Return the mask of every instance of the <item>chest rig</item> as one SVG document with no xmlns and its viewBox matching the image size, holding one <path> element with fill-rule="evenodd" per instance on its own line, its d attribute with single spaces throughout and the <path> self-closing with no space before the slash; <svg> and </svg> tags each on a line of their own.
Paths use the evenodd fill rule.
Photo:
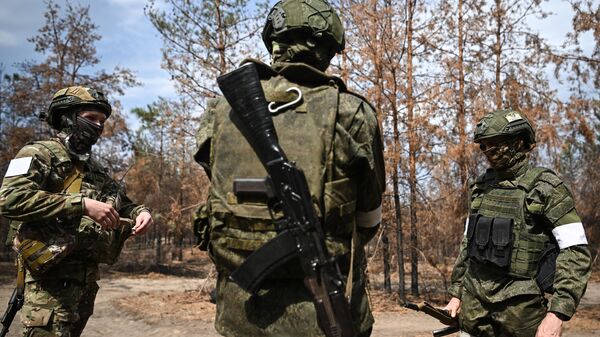
<svg viewBox="0 0 600 337">
<path fill-rule="evenodd" d="M 468 242 L 467 249 L 467 255 L 473 261 L 494 266 L 511 276 L 519 278 L 532 278 L 536 276 L 540 259 L 550 239 L 550 235 L 542 222 L 537 220 L 526 208 L 526 197 L 533 189 L 541 174 L 550 170 L 543 168 L 531 168 L 522 175 L 514 180 L 499 181 L 493 172 L 489 172 L 478 178 L 471 188 L 471 212 L 466 233 Z"/>
<path fill-rule="evenodd" d="M 336 254 L 348 252 L 356 204 L 356 189 L 349 189 L 349 179 L 339 183 L 333 182 L 331 176 L 333 161 L 333 143 L 339 104 L 340 90 L 333 81 L 328 84 L 307 86 L 292 82 L 282 75 L 272 74 L 261 81 L 267 100 L 277 107 L 297 99 L 297 94 L 288 88 L 297 87 L 302 94 L 302 99 L 295 104 L 272 114 L 274 124 L 279 136 L 279 142 L 290 160 L 294 160 L 305 173 L 315 208 L 324 225 L 327 247 Z M 211 215 L 210 254 L 217 264 L 231 271 L 237 268 L 249 254 L 274 237 L 277 233 L 274 219 L 279 215 L 269 213 L 267 196 L 241 195 L 234 190 L 234 183 L 241 179 L 261 179 L 266 177 L 266 171 L 247 142 L 231 120 L 230 107 L 224 100 L 219 100 L 214 107 L 214 119 L 211 152 L 211 187 L 208 205 Z M 329 195 L 344 195 L 344 202 L 332 202 Z M 339 215 L 328 220 L 329 213 Z"/>
</svg>

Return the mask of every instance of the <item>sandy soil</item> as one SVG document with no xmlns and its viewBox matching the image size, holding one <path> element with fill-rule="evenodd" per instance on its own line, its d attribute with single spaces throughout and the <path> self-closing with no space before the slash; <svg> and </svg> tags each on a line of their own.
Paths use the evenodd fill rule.
<svg viewBox="0 0 600 337">
<path fill-rule="evenodd" d="M 96 301 L 96 309 L 84 332 L 83 337 L 106 336 L 129 336 L 133 337 L 174 336 L 219 336 L 213 328 L 214 306 L 208 302 L 208 290 L 212 285 L 213 279 L 177 277 L 151 273 L 144 276 L 114 275 L 99 282 L 101 288 Z M 387 305 L 376 303 L 375 314 L 376 320 L 373 337 L 431 336 L 430 330 L 440 328 L 441 324 L 426 315 Z M 600 336 L 600 283 L 594 281 L 589 286 L 578 313 L 573 320 L 566 324 L 563 336 L 582 337 Z M 0 307 L 3 311 L 12 290 L 12 284 L 0 279 Z M 8 336 L 13 337 L 19 336 L 21 328 L 17 318 Z M 385 296 L 375 293 L 376 298 Z"/>
</svg>

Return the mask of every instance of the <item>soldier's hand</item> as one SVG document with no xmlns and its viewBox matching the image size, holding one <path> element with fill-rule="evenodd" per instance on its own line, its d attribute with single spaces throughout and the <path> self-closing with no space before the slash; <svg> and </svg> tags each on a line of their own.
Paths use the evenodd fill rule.
<svg viewBox="0 0 600 337">
<path fill-rule="evenodd" d="M 84 198 L 84 213 L 97 223 L 101 225 L 102 229 L 106 230 L 110 230 L 116 228 L 119 224 L 119 215 L 117 211 L 109 204 L 98 201 L 88 198 Z"/>
<path fill-rule="evenodd" d="M 552 312 L 548 312 L 538 327 L 536 334 L 536 337 L 560 337 L 562 332 L 562 327 L 563 321 L 559 318 Z"/>
<path fill-rule="evenodd" d="M 146 211 L 142 211 L 136 218 L 136 223 L 134 227 L 133 228 L 133 233 L 134 235 L 143 234 L 148 230 L 153 223 L 153 220 L 150 213 Z"/>
<path fill-rule="evenodd" d="M 457 316 L 460 312 L 461 306 L 461 300 L 457 298 L 453 297 L 449 302 L 445 308 L 442 309 L 448 311 L 453 318 Z"/>
</svg>

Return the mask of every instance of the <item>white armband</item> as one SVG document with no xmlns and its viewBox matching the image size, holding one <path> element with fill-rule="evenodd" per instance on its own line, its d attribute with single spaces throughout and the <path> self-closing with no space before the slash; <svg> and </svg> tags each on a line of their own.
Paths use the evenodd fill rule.
<svg viewBox="0 0 600 337">
<path fill-rule="evenodd" d="M 577 245 L 584 245 L 588 244 L 585 232 L 583 226 L 581 222 L 579 222 L 556 226 L 552 231 L 560 249 L 562 249 Z"/>
<path fill-rule="evenodd" d="M 377 226 L 381 222 L 382 218 L 382 207 L 381 205 L 374 210 L 367 212 L 363 212 L 357 211 L 355 218 L 357 227 L 366 228 L 371 228 Z"/>
</svg>

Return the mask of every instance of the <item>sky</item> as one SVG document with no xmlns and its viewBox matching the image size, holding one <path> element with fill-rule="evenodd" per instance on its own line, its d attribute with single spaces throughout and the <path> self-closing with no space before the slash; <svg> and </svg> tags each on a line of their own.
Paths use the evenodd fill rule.
<svg viewBox="0 0 600 337">
<path fill-rule="evenodd" d="M 136 107 L 143 107 L 157 100 L 157 97 L 174 98 L 178 95 L 167 71 L 161 68 L 161 52 L 162 42 L 157 32 L 144 14 L 145 0 L 72 0 L 72 4 L 90 5 L 90 15 L 93 22 L 99 26 L 98 32 L 103 38 L 95 45 L 100 62 L 92 71 L 103 69 L 110 71 L 116 66 L 128 68 L 134 71 L 142 85 L 137 87 L 128 88 L 123 96 L 116 96 L 123 106 L 123 111 L 127 112 Z M 15 63 L 27 60 L 43 60 L 43 56 L 35 51 L 32 43 L 27 42 L 27 38 L 34 36 L 45 21 L 43 15 L 46 7 L 42 0 L 1 0 L 0 5 L 0 63 L 4 66 L 6 74 L 15 71 Z M 57 3 L 64 8 L 65 1 L 58 0 Z"/>
<path fill-rule="evenodd" d="M 174 84 L 170 80 L 170 76 L 166 70 L 161 69 L 161 52 L 162 42 L 156 31 L 145 15 L 144 10 L 147 0 L 71 0 L 73 4 L 79 3 L 90 6 L 91 20 L 99 26 L 98 33 L 103 37 L 96 45 L 98 55 L 101 61 L 95 70 L 103 69 L 110 71 L 116 66 L 128 68 L 134 71 L 142 85 L 137 87 L 127 89 L 125 95 L 114 97 L 120 100 L 126 113 L 136 107 L 143 107 L 155 101 L 160 97 L 173 98 L 177 96 Z M 44 24 L 45 3 L 41 0 L 0 0 L 0 62 L 8 74 L 15 70 L 14 64 L 26 60 L 40 60 L 45 57 L 34 51 L 34 46 L 26 40 L 37 34 L 37 30 Z M 543 3 L 543 8 L 554 13 L 542 23 L 532 22 L 532 27 L 554 44 L 559 44 L 563 39 L 571 24 L 570 8 L 568 2 L 559 0 L 550 0 Z M 588 35 L 589 50 L 592 50 L 591 34 Z M 63 8 L 66 0 L 55 0 Z"/>
</svg>

